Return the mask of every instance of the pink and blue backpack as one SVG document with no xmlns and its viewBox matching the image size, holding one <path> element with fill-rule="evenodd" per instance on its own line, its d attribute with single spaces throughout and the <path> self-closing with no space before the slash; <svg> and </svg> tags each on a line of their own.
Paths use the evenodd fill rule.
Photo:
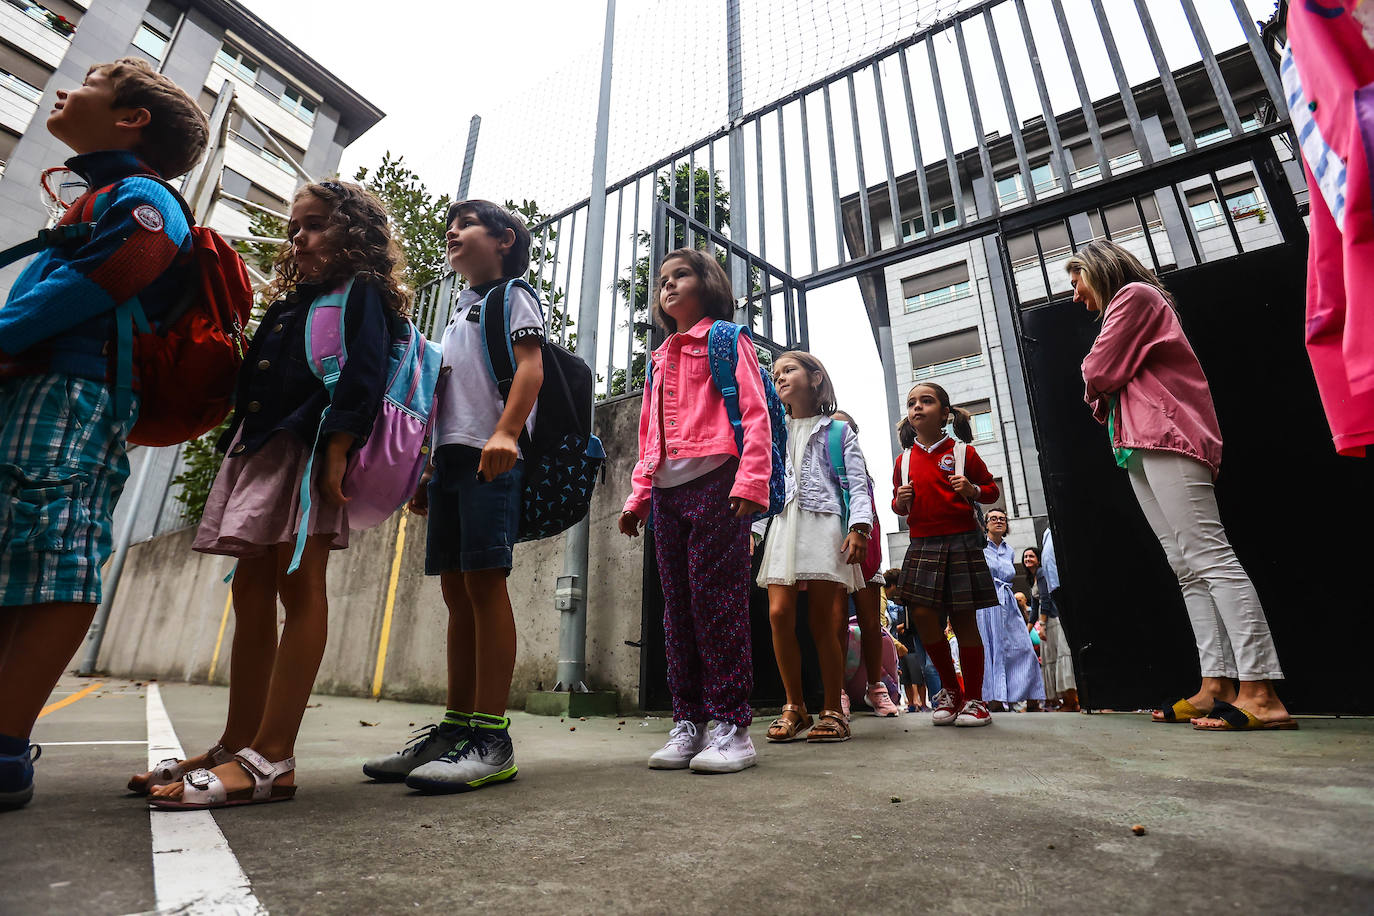
<svg viewBox="0 0 1374 916">
<path fill-rule="evenodd" d="M 348 514 L 350 529 L 365 530 L 386 520 L 412 497 L 429 457 L 428 441 L 432 425 L 436 386 L 443 354 L 438 344 L 428 340 L 410 320 L 390 312 L 391 342 L 383 400 L 366 443 L 350 456 L 341 488 L 349 499 Z M 307 316 L 305 345 L 308 365 L 332 397 L 348 355 L 344 335 L 346 304 L 355 278 L 314 300 Z M 300 489 L 302 517 L 288 573 L 298 568 L 308 532 L 312 503 L 310 489 L 313 478 L 313 459 L 320 440 L 318 430 Z M 321 417 L 321 430 L 329 410 L 327 406 Z"/>
</svg>

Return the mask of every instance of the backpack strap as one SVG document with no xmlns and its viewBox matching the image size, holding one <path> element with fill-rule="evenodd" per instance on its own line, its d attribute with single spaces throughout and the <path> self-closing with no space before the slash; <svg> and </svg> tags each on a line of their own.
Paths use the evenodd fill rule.
<svg viewBox="0 0 1374 916">
<path fill-rule="evenodd" d="M 912 449 L 908 448 L 903 451 L 901 457 L 901 481 L 899 486 L 907 485 L 911 483 L 911 474 L 910 469 L 912 457 Z"/>
<path fill-rule="evenodd" d="M 744 443 L 744 433 L 739 402 L 739 391 L 737 378 L 738 358 L 738 341 L 741 334 L 752 339 L 748 328 L 725 320 L 713 321 L 708 337 L 708 360 L 712 379 L 723 398 L 728 418 L 733 430 L 738 452 L 742 458 Z"/>
<path fill-rule="evenodd" d="M 954 463 L 954 476 L 964 476 L 967 450 L 967 443 L 955 437 L 953 449 Z"/>
<path fill-rule="evenodd" d="M 523 289 L 539 304 L 539 296 L 527 281 L 515 278 L 501 282 L 486 294 L 481 303 L 481 337 L 483 352 L 489 372 L 503 401 L 507 399 L 517 370 L 513 343 L 511 339 L 511 296 L 514 289 Z M 522 455 L 533 455 L 533 444 L 527 428 L 523 426 L 518 440 Z M 545 364 L 546 373 L 557 371 L 557 367 Z M 567 382 L 561 376 L 564 390 L 568 391 Z M 568 403 L 571 410 L 572 396 L 568 392 Z"/>
<path fill-rule="evenodd" d="M 832 468 L 839 482 L 841 490 L 842 514 L 842 528 L 847 531 L 851 505 L 850 485 L 848 480 L 844 457 L 843 444 L 843 437 L 846 424 L 836 422 L 832 419 L 828 427 L 828 451 Z"/>
<path fill-rule="evenodd" d="M 350 278 L 347 283 L 331 292 L 315 298 L 309 306 L 305 326 L 305 347 L 307 364 L 324 386 L 331 402 L 322 411 L 315 438 L 309 451 L 300 486 L 301 521 L 296 536 L 294 549 L 287 571 L 288 575 L 295 572 L 299 566 L 308 535 L 312 508 L 311 485 L 313 481 L 313 462 L 320 443 L 324 424 L 331 408 L 336 385 L 346 362 L 345 320 L 347 303 L 356 278 Z M 337 322 L 322 310 L 329 309 L 337 311 Z"/>
</svg>

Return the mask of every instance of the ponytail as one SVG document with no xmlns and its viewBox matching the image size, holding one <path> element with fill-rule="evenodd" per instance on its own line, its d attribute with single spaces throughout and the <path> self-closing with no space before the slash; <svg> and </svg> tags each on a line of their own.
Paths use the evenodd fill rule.
<svg viewBox="0 0 1374 916">
<path fill-rule="evenodd" d="M 896 426 L 896 431 L 901 448 L 905 450 L 913 447 L 916 440 L 916 434 L 907 417 L 904 416 Z"/>
<path fill-rule="evenodd" d="M 954 435 L 963 442 L 967 443 L 973 441 L 973 433 L 971 423 L 971 414 L 965 409 L 951 406 L 950 410 L 951 418 L 951 424 Z"/>
</svg>

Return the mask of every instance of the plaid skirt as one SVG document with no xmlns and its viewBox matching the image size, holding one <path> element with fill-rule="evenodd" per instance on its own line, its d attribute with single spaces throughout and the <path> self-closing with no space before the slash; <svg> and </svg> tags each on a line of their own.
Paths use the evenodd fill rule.
<svg viewBox="0 0 1374 916">
<path fill-rule="evenodd" d="M 898 601 L 909 608 L 927 607 L 943 614 L 967 611 L 972 612 L 998 603 L 998 598 L 983 550 L 986 539 L 977 529 L 965 533 L 917 538 L 912 540 L 903 562 L 898 582 Z"/>
<path fill-rule="evenodd" d="M 101 600 L 101 567 L 112 552 L 112 513 L 129 474 L 126 441 L 132 418 L 115 418 L 111 387 L 100 382 L 57 374 L 43 374 L 0 381 L 0 607 L 60 602 L 97 603 Z M 136 397 L 130 414 L 136 415 Z"/>
</svg>

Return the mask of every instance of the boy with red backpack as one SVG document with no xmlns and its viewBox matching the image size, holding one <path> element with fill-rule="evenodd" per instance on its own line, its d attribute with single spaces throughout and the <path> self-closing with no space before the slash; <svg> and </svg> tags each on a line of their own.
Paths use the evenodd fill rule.
<svg viewBox="0 0 1374 916">
<path fill-rule="evenodd" d="M 0 315 L 0 808 L 22 807 L 33 795 L 33 762 L 41 751 L 28 740 L 40 709 L 84 637 L 101 597 L 100 569 L 111 550 L 111 515 L 130 471 L 125 444 L 139 412 L 139 395 L 119 385 L 120 334 L 116 318 L 134 299 L 153 326 L 177 308 L 187 284 L 195 280 L 190 225 L 180 200 L 159 180 L 184 175 L 203 155 L 209 134 L 206 116 L 190 96 L 142 60 L 128 58 L 92 67 L 80 88 L 59 92 L 46 128 L 77 153 L 66 165 L 86 179 L 90 189 L 68 209 L 46 241 L 71 240 L 43 248 L 18 278 Z"/>
</svg>

